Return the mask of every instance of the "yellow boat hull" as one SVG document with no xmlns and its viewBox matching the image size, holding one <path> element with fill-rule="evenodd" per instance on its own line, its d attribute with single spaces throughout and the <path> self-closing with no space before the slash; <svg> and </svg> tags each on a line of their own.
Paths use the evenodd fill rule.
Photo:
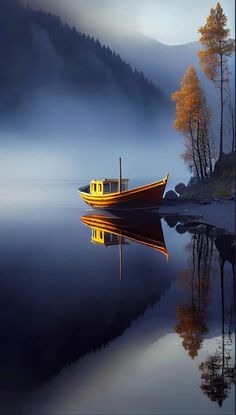
<svg viewBox="0 0 236 415">
<path fill-rule="evenodd" d="M 90 206 L 97 209 L 118 210 L 128 210 L 151 209 L 157 208 L 161 205 L 164 193 L 168 178 L 168 175 L 165 178 L 159 181 L 143 186 L 137 187 L 133 189 L 120 192 L 106 194 L 100 195 L 96 195 L 90 194 L 89 189 L 89 185 L 83 187 L 79 189 L 79 193 L 84 202 Z"/>
</svg>

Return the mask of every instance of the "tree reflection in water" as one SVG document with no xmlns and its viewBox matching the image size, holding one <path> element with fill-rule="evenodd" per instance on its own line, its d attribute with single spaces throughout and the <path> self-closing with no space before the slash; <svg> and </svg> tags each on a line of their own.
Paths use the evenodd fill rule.
<svg viewBox="0 0 236 415">
<path fill-rule="evenodd" d="M 232 384 L 235 383 L 235 367 L 231 363 L 232 359 L 231 354 L 233 347 L 232 335 L 233 327 L 233 313 L 235 302 L 235 241 L 233 235 L 223 235 L 219 236 L 209 227 L 201 228 L 199 225 L 194 227 L 188 227 L 184 229 L 192 233 L 190 242 L 185 248 L 191 253 L 188 262 L 189 267 L 181 275 L 181 283 L 184 285 L 187 296 L 187 300 L 185 304 L 178 305 L 176 311 L 178 323 L 176 324 L 175 329 L 182 339 L 182 345 L 189 355 L 193 360 L 198 354 L 198 350 L 201 348 L 204 337 L 208 332 L 207 323 L 207 309 L 210 299 L 210 284 L 211 276 L 217 276 L 213 266 L 214 258 L 219 265 L 220 271 L 221 307 L 221 328 L 222 334 L 218 342 L 218 346 L 214 354 L 209 355 L 207 359 L 199 365 L 202 381 L 200 386 L 203 392 L 208 398 L 217 403 L 221 407 L 224 400 L 228 397 Z M 225 284 L 224 269 L 226 260 L 232 264 L 232 269 L 233 283 L 229 293 L 225 294 Z"/>
<path fill-rule="evenodd" d="M 178 322 L 175 327 L 175 329 L 182 339 L 182 344 L 184 348 L 192 358 L 196 357 L 201 346 L 204 336 L 208 333 L 207 324 L 207 306 L 209 302 L 209 288 L 210 274 L 212 270 L 213 240 L 206 234 L 194 234 L 186 248 L 191 254 L 188 262 L 189 268 L 181 274 L 181 281 L 186 289 L 187 299 L 186 304 L 177 306 L 177 318 Z"/>
<path fill-rule="evenodd" d="M 232 348 L 233 312 L 235 304 L 235 244 L 233 238 L 234 237 L 226 239 L 224 237 L 216 238 L 215 244 L 218 250 L 218 256 L 220 268 L 221 292 L 221 309 L 222 335 L 215 353 L 209 356 L 206 361 L 201 363 L 199 366 L 200 371 L 202 372 L 201 376 L 202 382 L 200 386 L 204 394 L 205 394 L 213 401 L 217 402 L 220 407 L 221 407 L 224 400 L 228 397 L 232 384 L 235 384 L 235 366 L 231 365 L 232 358 L 231 357 Z M 232 265 L 233 285 L 231 292 L 234 294 L 225 296 L 224 266 L 226 261 L 230 261 Z M 229 245 L 227 250 L 227 244 Z"/>
</svg>

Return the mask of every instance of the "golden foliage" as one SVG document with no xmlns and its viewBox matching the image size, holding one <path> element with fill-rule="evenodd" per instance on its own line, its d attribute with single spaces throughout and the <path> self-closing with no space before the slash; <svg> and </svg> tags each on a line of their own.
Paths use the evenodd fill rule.
<svg viewBox="0 0 236 415">
<path fill-rule="evenodd" d="M 216 79 L 218 74 L 222 68 L 220 66 L 226 66 L 227 62 L 227 57 L 231 56 L 235 48 L 234 41 L 230 37 L 230 30 L 226 28 L 227 18 L 225 15 L 221 6 L 218 2 L 215 8 L 211 8 L 209 16 L 207 17 L 207 21 L 205 25 L 200 27 L 198 31 L 202 36 L 198 39 L 202 44 L 204 48 L 198 52 L 199 62 L 202 69 L 207 77 L 212 80 Z"/>
<path fill-rule="evenodd" d="M 171 97 L 174 102 L 175 100 L 175 115 L 174 128 L 178 131 L 183 132 L 185 139 L 185 150 L 181 157 L 188 166 L 191 172 L 193 171 L 202 181 L 204 177 L 208 177 L 209 171 L 212 171 L 211 157 L 212 159 L 208 135 L 208 131 L 210 116 L 210 112 L 206 102 L 205 94 L 202 89 L 194 67 L 190 65 L 187 70 L 181 81 L 179 90 L 173 93 Z"/>
<path fill-rule="evenodd" d="M 174 128 L 179 131 L 186 133 L 188 133 L 190 129 L 193 129 L 197 127 L 202 105 L 204 100 L 204 95 L 202 90 L 195 70 L 191 64 L 187 69 L 187 70 L 181 81 L 180 85 L 180 89 L 172 94 L 171 98 L 176 104 L 176 118 L 174 124 Z"/>
</svg>

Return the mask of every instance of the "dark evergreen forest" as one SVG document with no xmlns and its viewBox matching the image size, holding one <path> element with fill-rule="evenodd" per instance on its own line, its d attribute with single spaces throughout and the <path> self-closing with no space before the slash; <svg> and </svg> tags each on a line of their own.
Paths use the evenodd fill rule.
<svg viewBox="0 0 236 415">
<path fill-rule="evenodd" d="M 22 5 L 16 0 L 0 0 L 0 87 L 1 91 L 0 98 L 0 105 L 1 111 L 10 111 L 17 108 L 20 103 L 28 97 L 29 93 L 36 91 L 64 89 L 79 96 L 99 94 L 103 97 L 110 96 L 129 102 L 134 106 L 147 112 L 156 114 L 169 106 L 167 100 L 161 90 L 155 87 L 151 81 L 146 78 L 143 73 L 134 69 L 120 57 L 117 53 L 90 36 L 80 32 L 62 21 L 59 17 L 40 10 L 36 11 Z"/>
</svg>

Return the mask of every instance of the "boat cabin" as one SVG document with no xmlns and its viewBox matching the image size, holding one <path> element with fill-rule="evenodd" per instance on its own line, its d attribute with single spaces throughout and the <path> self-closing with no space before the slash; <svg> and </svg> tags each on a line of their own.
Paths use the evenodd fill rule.
<svg viewBox="0 0 236 415">
<path fill-rule="evenodd" d="M 99 243 L 104 245 L 106 246 L 115 245 L 119 244 L 119 238 L 118 236 L 111 233 L 103 230 L 96 227 L 92 227 L 91 230 L 91 242 L 95 243 Z"/>
<path fill-rule="evenodd" d="M 92 180 L 90 183 L 90 194 L 97 195 L 102 195 L 110 193 L 116 193 L 120 191 L 123 191 L 128 190 L 128 183 L 129 179 L 121 179 L 121 190 L 119 187 L 120 182 L 119 179 L 105 179 L 101 180 Z"/>
</svg>

